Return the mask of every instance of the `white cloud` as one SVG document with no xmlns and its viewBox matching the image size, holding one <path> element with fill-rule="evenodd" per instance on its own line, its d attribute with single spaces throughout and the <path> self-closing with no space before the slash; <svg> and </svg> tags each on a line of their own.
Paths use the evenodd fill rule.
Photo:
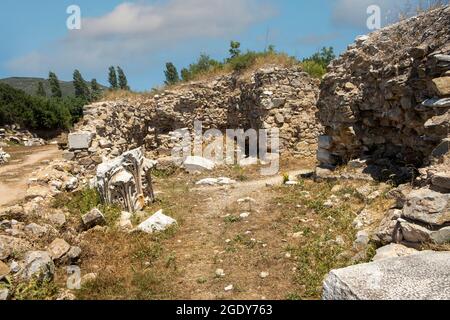
<svg viewBox="0 0 450 320">
<path fill-rule="evenodd" d="M 119 5 L 110 12 L 100 17 L 83 17 L 81 30 L 72 30 L 63 38 L 46 48 L 40 49 L 7 62 L 7 66 L 12 72 L 21 73 L 28 72 L 33 73 L 46 72 L 50 69 L 62 72 L 76 68 L 92 70 L 104 70 L 105 66 L 119 64 L 131 63 L 137 65 L 141 63 L 149 64 L 152 55 L 166 53 L 168 59 L 171 51 L 180 43 L 185 44 L 198 39 L 213 39 L 229 37 L 238 34 L 256 22 L 266 19 L 274 14 L 273 8 L 256 0 L 170 0 L 151 4 L 126 2 Z"/>
<path fill-rule="evenodd" d="M 364 28 L 368 17 L 367 8 L 371 5 L 378 5 L 381 9 L 381 19 L 382 25 L 386 25 L 398 21 L 400 13 L 408 15 L 414 14 L 416 9 L 419 4 L 426 5 L 433 2 L 435 0 L 354 0 L 331 0 L 330 3 L 333 3 L 332 21 L 336 26 L 357 27 Z"/>
</svg>

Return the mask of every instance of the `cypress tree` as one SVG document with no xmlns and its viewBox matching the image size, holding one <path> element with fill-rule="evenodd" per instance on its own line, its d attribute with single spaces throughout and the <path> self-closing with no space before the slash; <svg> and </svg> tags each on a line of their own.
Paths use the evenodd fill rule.
<svg viewBox="0 0 450 320">
<path fill-rule="evenodd" d="M 123 70 L 118 66 L 117 68 L 118 82 L 119 88 L 123 90 L 129 90 L 129 85 L 128 87 L 127 79 L 125 75 Z"/>
<path fill-rule="evenodd" d="M 73 84 L 75 88 L 75 96 L 81 98 L 85 100 L 89 100 L 90 96 L 89 88 L 87 86 L 79 70 L 75 70 L 73 74 Z"/>
<path fill-rule="evenodd" d="M 109 69 L 109 71 L 108 80 L 110 84 L 110 88 L 113 90 L 117 89 L 118 87 L 117 76 L 115 68 L 112 65 Z"/>
<path fill-rule="evenodd" d="M 164 71 L 166 79 L 165 84 L 167 85 L 171 85 L 175 84 L 180 81 L 179 75 L 177 70 L 173 63 L 172 62 L 168 62 L 167 64 L 166 62 L 166 70 Z"/>
<path fill-rule="evenodd" d="M 53 97 L 62 97 L 62 92 L 61 90 L 59 81 L 55 73 L 51 72 L 49 72 L 49 80 L 52 96 Z"/>
</svg>

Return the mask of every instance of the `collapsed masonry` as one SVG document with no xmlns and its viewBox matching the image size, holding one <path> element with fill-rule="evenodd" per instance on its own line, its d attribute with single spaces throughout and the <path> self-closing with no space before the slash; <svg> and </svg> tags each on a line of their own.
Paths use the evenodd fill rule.
<svg viewBox="0 0 450 320">
<path fill-rule="evenodd" d="M 414 180 L 415 190 L 405 184 L 396 190 L 397 205 L 387 215 L 375 237 L 382 243 L 402 242 L 412 245 L 425 242 L 443 243 L 450 241 L 450 156 L 449 152 L 450 94 L 450 7 L 447 6 L 404 21 L 360 38 L 338 59 L 332 63 L 323 81 L 318 106 L 318 118 L 324 126 L 325 135 L 319 138 L 318 159 L 323 167 L 332 168 L 337 165 L 349 162 L 377 178 L 405 182 Z"/>
<path fill-rule="evenodd" d="M 204 130 L 217 129 L 223 132 L 227 129 L 265 129 L 278 128 L 280 132 L 280 152 L 305 157 L 314 156 L 321 127 L 316 121 L 315 116 L 319 81 L 311 78 L 298 67 L 290 68 L 269 67 L 265 69 L 261 69 L 246 77 L 233 74 L 218 77 L 214 79 L 190 83 L 160 93 L 151 97 L 127 99 L 110 102 L 96 103 L 86 107 L 83 121 L 77 126 L 75 135 L 69 136 L 69 149 L 65 154 L 66 159 L 75 159 L 86 168 L 93 169 L 106 158 L 113 158 L 128 150 L 141 147 L 145 147 L 149 157 L 161 157 L 170 155 L 177 142 L 176 130 L 183 129 L 192 131 L 195 121 L 201 121 Z"/>
</svg>

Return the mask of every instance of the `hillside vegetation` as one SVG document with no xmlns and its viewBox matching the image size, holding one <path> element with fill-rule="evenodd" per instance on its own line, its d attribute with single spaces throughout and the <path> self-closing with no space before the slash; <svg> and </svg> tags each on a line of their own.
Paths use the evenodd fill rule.
<svg viewBox="0 0 450 320">
<path fill-rule="evenodd" d="M 48 98 L 29 95 L 22 90 L 18 90 L 6 84 L 0 83 L 0 126 L 11 124 L 17 124 L 30 129 L 69 129 L 82 115 L 82 106 L 87 102 L 82 99 L 72 97 L 56 98 Z"/>
</svg>

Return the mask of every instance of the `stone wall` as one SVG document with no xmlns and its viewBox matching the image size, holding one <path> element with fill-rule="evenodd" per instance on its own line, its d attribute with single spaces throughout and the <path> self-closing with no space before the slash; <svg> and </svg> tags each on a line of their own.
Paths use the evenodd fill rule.
<svg viewBox="0 0 450 320">
<path fill-rule="evenodd" d="M 245 77 L 233 74 L 218 77 L 214 79 L 180 85 L 152 96 L 97 103 L 85 107 L 85 115 L 83 121 L 76 126 L 75 131 L 93 133 L 94 137 L 85 148 L 66 152 L 66 157 L 81 159 L 83 165 L 93 167 L 102 161 L 102 157 L 114 157 L 125 151 L 142 146 L 156 157 L 169 155 L 174 146 L 173 131 L 184 128 L 192 129 L 195 120 L 202 121 L 203 129 L 243 129 L 280 128 L 281 152 L 299 156 L 314 157 L 317 146 L 317 138 L 321 129 L 315 118 L 319 81 L 311 78 L 299 68 L 283 68 L 269 67 L 257 71 Z"/>
<path fill-rule="evenodd" d="M 325 128 L 325 136 L 321 137 L 318 157 L 323 165 L 336 165 L 350 160 L 367 156 L 371 159 L 381 161 L 388 159 L 391 163 L 395 162 L 418 168 L 426 164 L 431 153 L 449 134 L 450 83 L 450 8 L 446 7 L 412 18 L 365 36 L 359 37 L 340 58 L 333 62 L 321 85 L 321 93 L 318 101 L 319 119 Z"/>
</svg>

